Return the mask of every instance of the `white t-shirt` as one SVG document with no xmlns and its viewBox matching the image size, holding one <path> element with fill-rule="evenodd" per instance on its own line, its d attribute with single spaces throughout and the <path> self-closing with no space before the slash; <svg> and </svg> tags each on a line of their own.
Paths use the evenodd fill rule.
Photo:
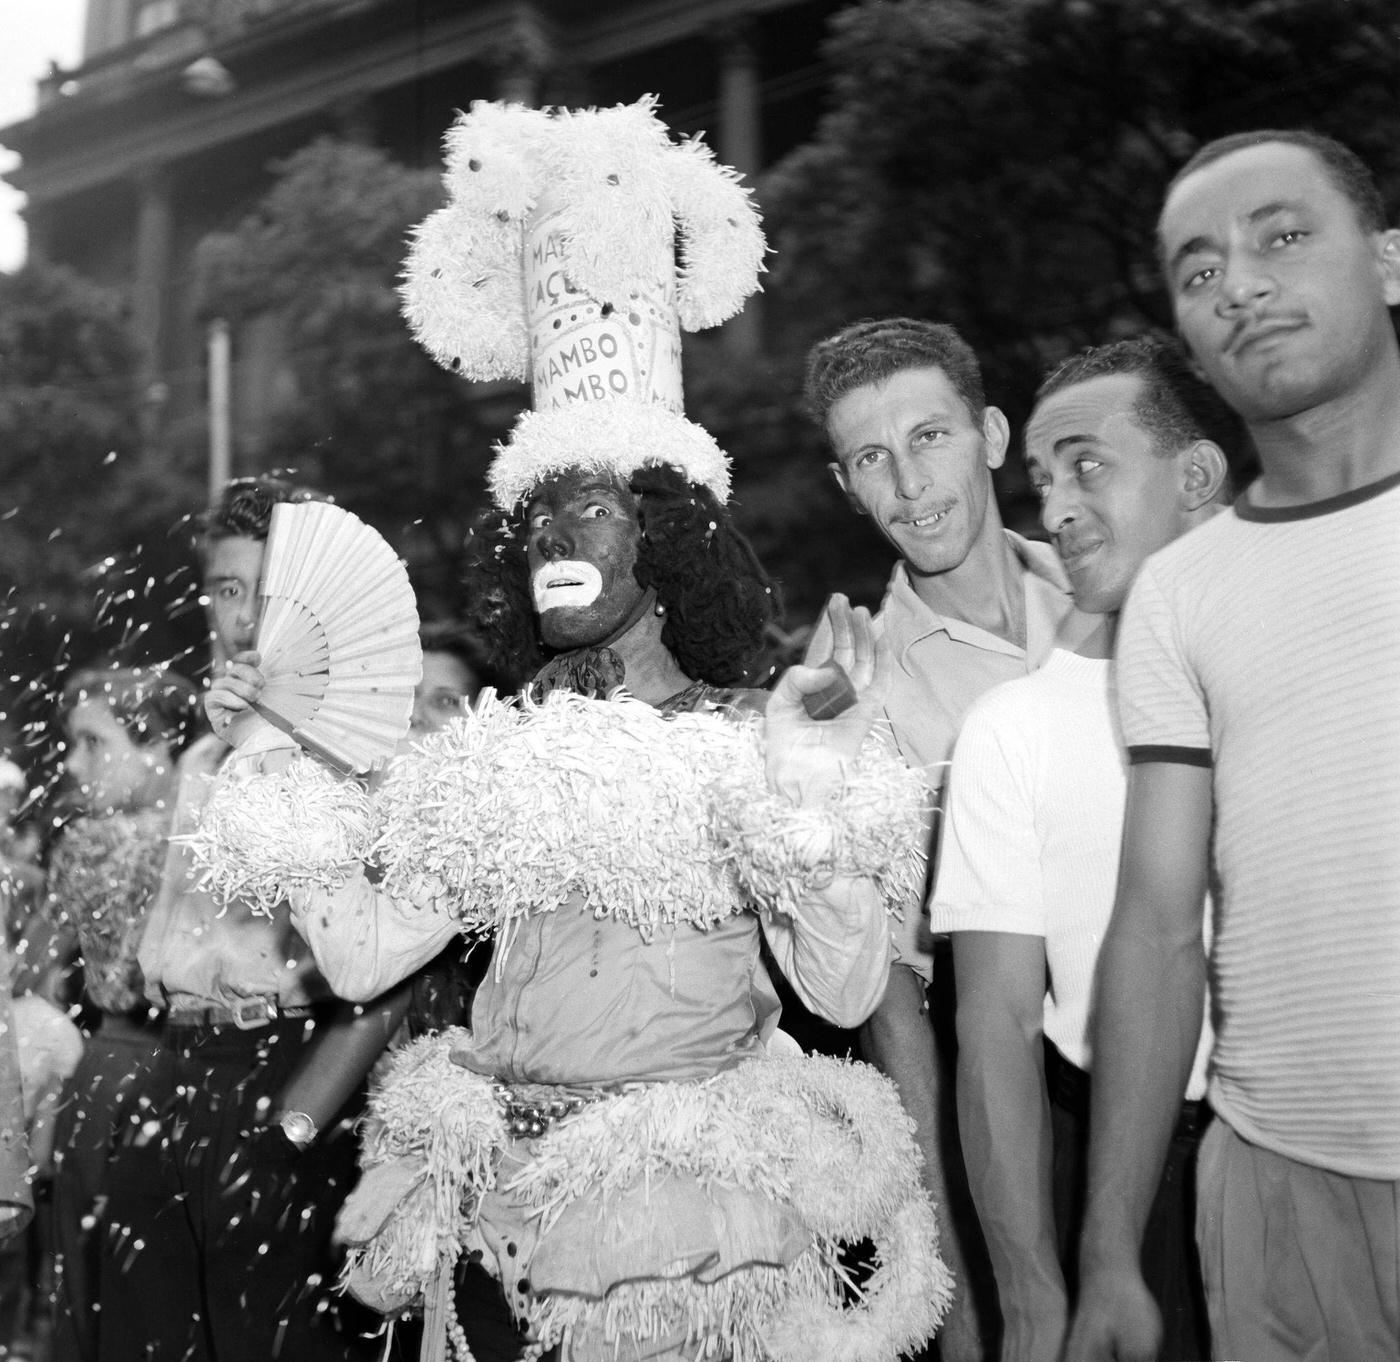
<svg viewBox="0 0 1400 1362">
<path fill-rule="evenodd" d="M 1243 1138 L 1293 1159 L 1355 1177 L 1400 1178 L 1400 475 L 1358 491 L 1307 506 L 1263 510 L 1243 502 L 1150 558 L 1131 591 L 1118 639 L 1121 724 L 1132 761 L 1186 761 L 1213 768 L 1218 919 L 1211 969 L 1219 1026 L 1210 1092 L 1212 1105 Z"/>
<path fill-rule="evenodd" d="M 1097 958 L 1114 905 L 1126 795 L 1126 757 L 1116 733 L 1110 662 L 1055 650 L 1037 673 L 998 686 L 973 705 L 958 736 L 946 798 L 940 864 L 930 914 L 934 932 L 987 931 L 1044 937 L 1049 981 L 1044 1013 L 1044 1034 L 1072 1064 L 1092 1070 L 1089 1023 Z M 1211 1038 L 1207 1015 L 1187 1092 L 1194 1101 L 1204 1095 Z"/>
</svg>

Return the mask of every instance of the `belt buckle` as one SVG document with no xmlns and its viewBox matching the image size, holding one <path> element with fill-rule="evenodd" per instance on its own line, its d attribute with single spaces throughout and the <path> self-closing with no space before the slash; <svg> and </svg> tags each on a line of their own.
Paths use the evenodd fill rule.
<svg viewBox="0 0 1400 1362">
<path fill-rule="evenodd" d="M 276 1010 L 275 1005 L 265 998 L 250 998 L 235 1004 L 231 1009 L 232 1021 L 236 1028 L 246 1031 L 269 1025 L 274 1018 Z"/>
</svg>

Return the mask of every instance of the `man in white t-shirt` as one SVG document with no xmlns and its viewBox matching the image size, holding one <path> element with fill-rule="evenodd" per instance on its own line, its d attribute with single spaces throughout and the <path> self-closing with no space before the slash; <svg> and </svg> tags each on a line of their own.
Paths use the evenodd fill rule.
<svg viewBox="0 0 1400 1362">
<path fill-rule="evenodd" d="M 1078 610 L 1101 617 L 1103 627 L 1072 652 L 1055 649 L 1037 672 L 994 688 L 973 705 L 961 728 L 950 775 L 931 927 L 951 934 L 958 995 L 958 1099 L 965 1163 L 994 1266 L 1003 1318 L 1005 1358 L 1057 1362 L 1064 1343 L 1087 1161 L 1090 1048 L 1088 1033 L 1096 959 L 1113 904 L 1126 786 L 1126 763 L 1112 709 L 1112 648 L 1117 618 L 1132 579 L 1148 555 L 1213 516 L 1225 489 L 1229 414 L 1171 346 L 1146 338 L 1099 347 L 1067 361 L 1043 383 L 1025 438 L 1027 468 L 1042 501 L 1042 521 L 1066 567 Z M 1173 1325 L 1165 1357 L 1204 1357 L 1208 1348 L 1191 1236 L 1186 1169 L 1209 1111 L 1202 1104 L 1208 1043 L 1202 1040 L 1173 1148 L 1172 1172 L 1158 1195 L 1148 1256 L 1153 1291 Z"/>
<path fill-rule="evenodd" d="M 1180 332 L 1202 372 L 1249 426 L 1263 471 L 1230 512 L 1149 560 L 1131 590 L 1118 645 L 1119 711 L 1131 765 L 1121 884 L 1101 957 L 1089 1198 L 1070 1358 L 1151 1357 L 1159 1325 L 1135 1265 L 1146 1214 L 1195 1047 L 1207 972 L 1201 945 L 1201 894 L 1211 874 L 1216 914 L 1209 972 L 1216 1034 L 1208 1098 L 1218 1118 L 1202 1143 L 1198 1173 L 1198 1236 L 1216 1356 L 1266 1361 L 1400 1357 L 1400 635 L 1400 349 L 1388 309 L 1400 302 L 1400 231 L 1386 230 L 1381 201 L 1365 168 L 1347 148 L 1311 133 L 1271 131 L 1235 135 L 1202 148 L 1170 185 L 1158 225 L 1158 244 Z"/>
</svg>

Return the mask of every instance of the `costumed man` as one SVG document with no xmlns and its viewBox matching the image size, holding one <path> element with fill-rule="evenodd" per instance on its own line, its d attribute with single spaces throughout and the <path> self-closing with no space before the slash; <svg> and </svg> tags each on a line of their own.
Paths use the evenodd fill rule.
<svg viewBox="0 0 1400 1362">
<path fill-rule="evenodd" d="M 495 935 L 493 968 L 474 999 L 471 1030 L 450 1030 L 405 1050 L 373 1101 L 361 1188 L 341 1222 L 355 1249 L 350 1284 L 389 1310 L 424 1300 L 426 1357 L 471 1351 L 449 1294 L 455 1264 L 480 1261 L 497 1277 L 536 1354 L 558 1345 L 564 1358 L 894 1359 L 930 1337 L 951 1291 L 909 1124 L 891 1084 L 866 1066 L 784 1052 L 762 941 L 808 1007 L 842 1025 L 856 1024 L 879 1003 L 891 958 L 887 906 L 918 905 L 923 784 L 868 730 L 878 709 L 882 670 L 866 613 L 833 606 L 833 650 L 858 699 L 835 719 L 810 718 L 831 669 L 793 668 L 770 697 L 740 689 L 773 608 L 771 587 L 726 512 L 728 462 L 709 435 L 680 416 L 678 316 L 688 327 L 722 320 L 754 289 L 763 243 L 748 196 L 699 143 L 674 144 L 646 102 L 578 115 L 476 105 L 449 135 L 449 205 L 420 229 L 407 271 L 408 315 L 428 347 L 470 378 L 531 373 L 536 410 L 523 416 L 490 472 L 500 531 L 482 543 L 487 621 L 503 655 L 536 647 L 547 660 L 521 705 L 485 701 L 399 761 L 375 794 L 302 772 L 294 816 L 334 827 L 323 863 L 279 864 L 277 845 L 238 845 L 212 799 L 199 844 L 214 883 L 258 883 L 269 903 L 286 893 L 326 975 L 345 997 L 371 996 L 464 933 Z M 208 699 L 215 727 L 235 730 L 262 685 L 254 654 L 242 656 Z M 289 777 L 252 772 L 227 798 L 283 800 Z M 866 1239 L 868 1273 L 843 1264 L 840 1245 Z M 491 289 L 513 269 L 515 312 Z M 520 351 L 499 353 L 515 320 Z"/>
</svg>

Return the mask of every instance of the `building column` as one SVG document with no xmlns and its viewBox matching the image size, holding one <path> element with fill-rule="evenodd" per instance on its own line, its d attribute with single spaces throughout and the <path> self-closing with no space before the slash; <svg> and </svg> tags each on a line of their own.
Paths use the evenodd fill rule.
<svg viewBox="0 0 1400 1362">
<path fill-rule="evenodd" d="M 517 3 L 507 30 L 488 47 L 488 58 L 497 75 L 495 97 L 502 102 L 534 107 L 539 106 L 541 77 L 554 65 L 554 47 L 549 31 L 532 3 Z"/>
<path fill-rule="evenodd" d="M 339 101 L 333 108 L 332 113 L 337 134 L 347 141 L 373 146 L 376 140 L 377 122 L 374 106 L 370 100 L 362 95 Z"/>
<path fill-rule="evenodd" d="M 85 18 L 83 52 L 84 61 L 125 44 L 133 35 L 131 0 L 88 0 Z"/>
<path fill-rule="evenodd" d="M 132 306 L 133 329 L 140 349 L 139 376 L 143 434 L 149 443 L 157 437 L 168 392 L 165 380 L 164 342 L 171 268 L 173 210 L 171 177 L 168 166 L 148 166 L 138 174 L 139 197 L 135 249 L 135 264 Z"/>
<path fill-rule="evenodd" d="M 742 173 L 751 188 L 762 166 L 761 123 L 761 97 L 758 60 L 752 37 L 752 23 L 741 21 L 725 27 L 718 36 L 719 54 L 718 106 L 718 160 Z M 762 295 L 752 295 L 741 313 L 724 324 L 722 335 L 727 351 L 737 360 L 750 358 L 762 350 Z"/>
</svg>

